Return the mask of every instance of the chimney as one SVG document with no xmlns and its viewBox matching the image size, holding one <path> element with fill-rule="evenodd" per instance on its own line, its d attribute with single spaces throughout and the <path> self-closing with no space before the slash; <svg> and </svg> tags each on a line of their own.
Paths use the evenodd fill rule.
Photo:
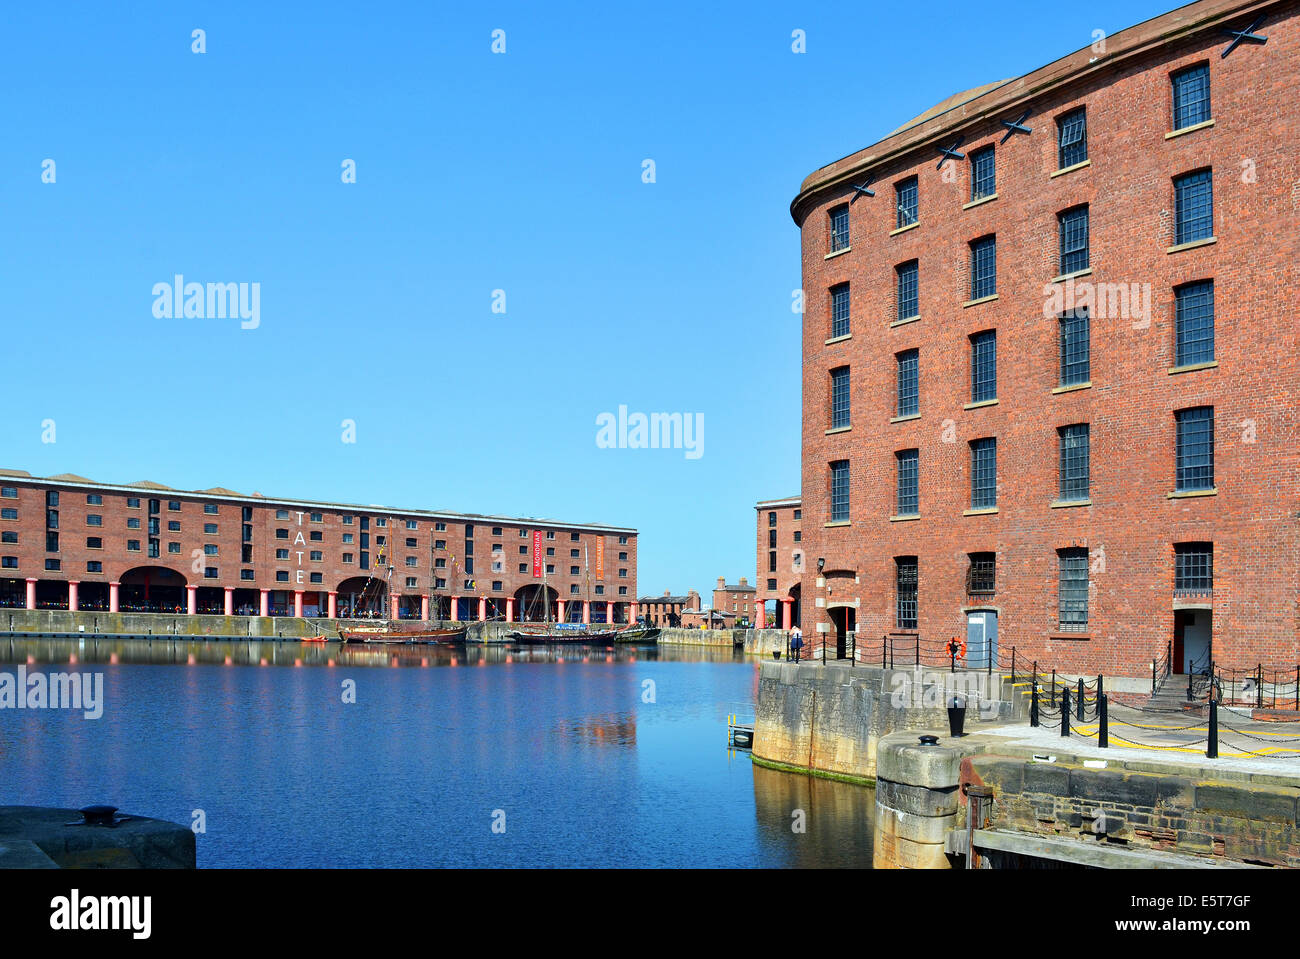
<svg viewBox="0 0 1300 959">
<path fill-rule="evenodd" d="M 738 584 L 742 587 L 746 587 L 748 584 L 747 577 L 741 577 Z"/>
<path fill-rule="evenodd" d="M 717 584 L 716 588 L 721 589 L 725 588 L 725 578 L 720 576 L 717 580 Z"/>
<path fill-rule="evenodd" d="M 663 594 L 666 598 L 667 597 L 671 595 L 671 591 L 667 589 L 666 589 Z"/>
</svg>

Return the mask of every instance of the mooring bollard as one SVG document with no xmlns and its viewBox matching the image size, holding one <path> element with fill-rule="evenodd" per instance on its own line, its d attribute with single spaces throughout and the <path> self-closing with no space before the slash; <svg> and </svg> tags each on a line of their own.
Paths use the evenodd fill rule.
<svg viewBox="0 0 1300 959">
<path fill-rule="evenodd" d="M 1104 694 L 1099 693 L 1098 700 L 1099 727 L 1098 734 L 1098 746 L 1101 748 L 1108 748 L 1108 710 L 1107 699 Z"/>
<path fill-rule="evenodd" d="M 960 739 L 963 735 L 966 704 L 964 698 L 954 695 L 948 702 L 948 713 L 950 729 L 950 737 Z"/>
<path fill-rule="evenodd" d="M 1039 727 L 1039 721 L 1038 684 L 1037 686 L 1036 678 L 1032 683 L 1031 690 L 1031 700 L 1030 721 L 1031 727 Z"/>
<path fill-rule="evenodd" d="M 1067 685 L 1062 689 L 1061 710 L 1061 737 L 1069 737 L 1070 709 L 1070 690 Z"/>
<path fill-rule="evenodd" d="M 1212 693 L 1209 703 L 1209 717 L 1206 758 L 1218 758 L 1218 704 Z"/>
</svg>

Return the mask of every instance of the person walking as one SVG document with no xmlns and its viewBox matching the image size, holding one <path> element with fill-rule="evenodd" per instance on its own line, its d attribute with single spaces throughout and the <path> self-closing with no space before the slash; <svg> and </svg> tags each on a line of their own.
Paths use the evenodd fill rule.
<svg viewBox="0 0 1300 959">
<path fill-rule="evenodd" d="M 803 645 L 802 634 L 801 629 L 796 625 L 792 630 L 790 636 L 790 645 L 794 660 L 797 664 L 800 659 L 800 652 Z"/>
</svg>

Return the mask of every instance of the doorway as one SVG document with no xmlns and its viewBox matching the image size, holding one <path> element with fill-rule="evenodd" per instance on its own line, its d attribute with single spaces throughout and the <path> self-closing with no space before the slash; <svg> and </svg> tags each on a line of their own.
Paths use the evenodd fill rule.
<svg viewBox="0 0 1300 959">
<path fill-rule="evenodd" d="M 998 614 L 993 610 L 979 610 L 967 612 L 966 666 L 973 669 L 984 669 L 997 666 L 997 636 Z"/>
<path fill-rule="evenodd" d="M 1202 673 L 1208 672 L 1211 648 L 1212 611 L 1208 610 L 1175 610 L 1172 667 L 1175 674 Z"/>
<path fill-rule="evenodd" d="M 836 659 L 844 659 L 849 657 L 849 651 L 852 635 L 856 630 L 856 608 L 847 606 L 829 608 L 828 612 L 835 631 Z"/>
</svg>

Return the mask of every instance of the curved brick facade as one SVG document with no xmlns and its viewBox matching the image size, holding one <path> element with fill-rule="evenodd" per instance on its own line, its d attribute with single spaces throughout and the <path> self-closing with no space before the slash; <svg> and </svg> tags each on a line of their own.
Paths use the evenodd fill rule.
<svg viewBox="0 0 1300 959">
<path fill-rule="evenodd" d="M 810 176 L 791 210 L 801 229 L 805 297 L 802 484 L 804 632 L 836 634 L 829 607 L 850 607 L 860 645 L 879 649 L 884 633 L 920 633 L 923 644 L 965 634 L 972 609 L 997 613 L 1000 653 L 1070 671 L 1141 676 L 1171 643 L 1211 638 L 1214 660 L 1227 664 L 1296 663 L 1300 636 L 1300 297 L 1300 4 L 1198 2 L 1105 39 L 1104 52 L 1084 50 L 921 122 Z M 1213 486 L 1177 496 L 1175 413 L 1193 407 L 1213 407 Z M 1176 287 L 1213 280 L 1213 361 L 1180 366 L 1175 353 Z M 1181 244 L 1175 234 L 1177 177 L 1208 168 L 1212 185 L 1212 241 Z M 1063 387 L 1059 314 L 1078 304 L 1092 283 L 1088 379 Z M 1085 505 L 1061 505 L 1060 428 L 1088 423 L 1090 467 Z M 1175 131 L 1171 74 L 1203 64 L 1208 68 L 1211 121 Z M 1087 558 L 1087 596 L 1084 628 L 1062 628 L 1060 568 L 1070 549 Z M 1059 214 L 1088 205 L 1088 270 L 1063 281 Z M 1175 544 L 1212 543 L 1213 589 L 1175 589 Z M 973 335 L 996 330 L 996 402 L 972 402 Z M 996 438 L 996 508 L 977 509 L 972 490 L 973 440 Z M 972 242 L 996 236 L 996 297 L 975 296 L 971 278 Z M 1058 120 L 1085 107 L 1087 162 L 1063 165 Z M 897 355 L 915 349 L 919 360 L 917 414 L 899 415 Z M 899 557 L 917 557 L 916 626 L 899 626 Z M 992 146 L 997 183 L 992 199 L 972 200 L 972 155 Z M 899 511 L 898 453 L 917 450 L 917 510 Z M 917 318 L 898 315 L 897 267 L 917 262 Z M 848 461 L 848 520 L 832 524 L 831 463 Z M 995 554 L 996 584 L 991 592 L 968 592 L 972 553 Z M 917 224 L 900 230 L 895 185 L 917 177 Z M 1225 28 L 1244 29 L 1262 12 L 1266 44 L 1243 42 L 1225 59 Z M 832 370 L 848 367 L 848 427 L 835 429 Z M 832 328 L 832 289 L 850 284 L 848 335 Z M 845 248 L 833 216 L 850 201 Z M 1030 132 L 1003 136 L 1027 109 Z M 959 136 L 963 158 L 937 162 Z M 869 180 L 872 197 L 853 189 Z"/>
</svg>

